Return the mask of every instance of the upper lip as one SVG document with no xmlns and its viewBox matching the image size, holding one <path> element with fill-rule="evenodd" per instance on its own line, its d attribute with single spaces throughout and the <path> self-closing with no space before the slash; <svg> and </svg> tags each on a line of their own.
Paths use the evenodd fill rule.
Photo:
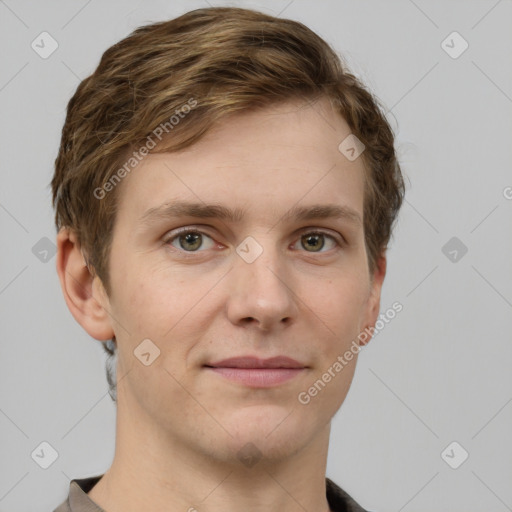
<svg viewBox="0 0 512 512">
<path fill-rule="evenodd" d="M 206 364 L 205 366 L 212 367 L 239 368 L 305 368 L 305 365 L 291 358 L 284 356 L 279 356 L 266 359 L 262 359 L 252 356 L 243 356 L 241 357 L 235 357 L 214 362 Z"/>
</svg>

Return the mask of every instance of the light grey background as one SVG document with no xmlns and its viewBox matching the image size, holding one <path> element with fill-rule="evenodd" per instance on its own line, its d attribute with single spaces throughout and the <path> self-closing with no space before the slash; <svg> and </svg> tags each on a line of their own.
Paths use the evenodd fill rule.
<svg viewBox="0 0 512 512">
<path fill-rule="evenodd" d="M 94 71 L 104 50 L 142 24 L 172 18 L 188 10 L 213 5 L 242 5 L 303 22 L 333 45 L 387 107 L 408 189 L 390 248 L 381 312 L 399 300 L 404 309 L 363 349 L 349 396 L 333 421 L 327 474 L 370 511 L 473 511 L 500 512 L 512 509 L 512 321 L 512 179 L 512 1 L 323 1 L 301 0 L 229 2 L 204 1 L 50 1 L 0 0 L 1 66 L 0 70 L 1 156 L 0 221 L 1 225 L 0 280 L 1 347 L 0 394 L 0 511 L 51 511 L 66 497 L 70 479 L 101 474 L 109 467 L 114 451 L 115 408 L 108 395 L 102 348 L 75 323 L 63 300 L 51 252 L 41 262 L 40 238 L 55 239 L 49 187 L 67 103 L 80 81 Z M 44 440 L 58 451 L 58 459 L 45 471 L 30 456 Z M 48 31 L 60 46 L 45 60 L 30 47 L 42 31 Z M 452 469 L 440 454 L 455 440 L 470 456 L 458 469 Z M 470 44 L 457 59 L 447 54 L 441 43 L 455 30 Z M 469 249 L 454 263 L 441 249 L 454 236 Z M 461 447 L 448 452 L 452 463 L 459 461 Z M 457 52 L 462 41 L 452 38 L 446 42 Z"/>
</svg>

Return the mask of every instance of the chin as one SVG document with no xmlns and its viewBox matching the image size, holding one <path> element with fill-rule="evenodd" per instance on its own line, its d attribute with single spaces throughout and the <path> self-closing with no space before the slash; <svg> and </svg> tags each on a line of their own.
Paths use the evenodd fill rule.
<svg viewBox="0 0 512 512">
<path fill-rule="evenodd" d="M 314 434 L 314 426 L 305 424 L 302 418 L 286 409 L 280 408 L 274 414 L 270 414 L 262 406 L 259 412 L 251 414 L 250 412 L 238 417 L 236 422 L 230 422 L 224 423 L 226 429 L 232 436 L 226 435 L 230 450 L 237 452 L 241 450 L 260 452 L 267 460 L 279 460 L 292 455 L 308 444 Z"/>
</svg>

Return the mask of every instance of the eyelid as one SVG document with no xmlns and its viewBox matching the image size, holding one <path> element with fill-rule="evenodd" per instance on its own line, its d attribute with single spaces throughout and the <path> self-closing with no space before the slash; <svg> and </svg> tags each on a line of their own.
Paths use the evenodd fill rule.
<svg viewBox="0 0 512 512">
<path fill-rule="evenodd" d="M 335 241 L 336 245 L 340 248 L 344 247 L 347 243 L 343 235 L 325 228 L 306 227 L 300 229 L 297 236 L 300 237 L 306 234 L 320 234 L 329 237 Z M 174 229 L 168 232 L 163 238 L 163 243 L 168 244 L 181 235 L 191 232 L 207 236 L 219 244 L 214 238 L 213 236 L 204 231 L 205 227 L 192 225 Z M 179 251 L 187 254 L 193 254 L 203 252 L 199 250 L 200 251 Z M 325 253 L 321 251 L 316 254 L 321 254 Z M 315 252 L 314 251 L 309 254 L 315 254 Z M 297 243 L 298 240 L 294 242 Z"/>
<path fill-rule="evenodd" d="M 202 226 L 197 226 L 192 225 L 178 228 L 169 231 L 164 235 L 163 240 L 166 243 L 174 239 L 183 234 L 186 234 L 190 232 L 197 233 L 208 236 L 213 239 L 213 236 L 208 234 L 209 233 L 203 230 L 206 229 Z"/>
<path fill-rule="evenodd" d="M 307 227 L 299 230 L 299 236 L 306 234 L 322 234 L 332 238 L 341 246 L 347 244 L 347 242 L 342 234 L 335 231 L 324 228 Z"/>
</svg>

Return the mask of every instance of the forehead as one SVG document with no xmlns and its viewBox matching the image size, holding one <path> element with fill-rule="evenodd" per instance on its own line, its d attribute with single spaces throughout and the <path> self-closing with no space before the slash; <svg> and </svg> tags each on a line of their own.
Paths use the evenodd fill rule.
<svg viewBox="0 0 512 512">
<path fill-rule="evenodd" d="M 224 119 L 194 145 L 178 152 L 156 153 L 146 156 L 123 181 L 119 201 L 118 215 L 129 216 L 132 223 L 141 219 L 150 210 L 178 199 L 196 203 L 218 203 L 259 215 L 260 219 L 306 204 L 344 204 L 362 216 L 364 185 L 364 164 L 361 157 L 351 162 L 339 151 L 339 145 L 351 132 L 345 120 L 333 110 L 327 98 L 313 104 L 303 101 L 292 101 L 253 111 L 238 113 Z"/>
</svg>

